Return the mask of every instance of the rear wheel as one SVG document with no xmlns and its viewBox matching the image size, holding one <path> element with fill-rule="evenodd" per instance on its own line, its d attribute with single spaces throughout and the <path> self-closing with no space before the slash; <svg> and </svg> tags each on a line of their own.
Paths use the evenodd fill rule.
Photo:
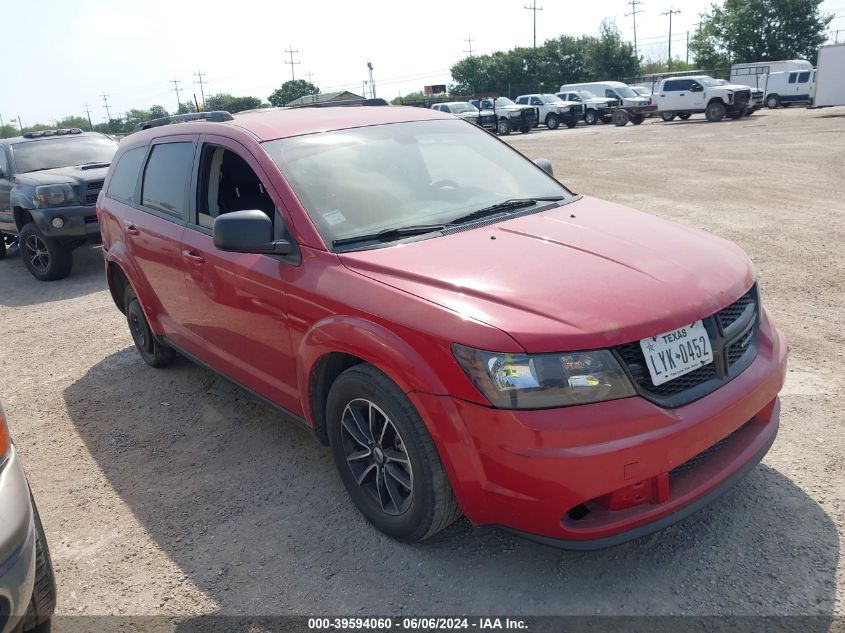
<svg viewBox="0 0 845 633">
<path fill-rule="evenodd" d="M 158 368 L 168 366 L 174 361 L 176 354 L 174 350 L 160 343 L 153 333 L 145 316 L 140 303 L 131 286 L 127 285 L 124 295 L 124 310 L 135 346 L 142 358 L 148 365 Z"/>
<path fill-rule="evenodd" d="M 688 120 L 692 114 L 688 112 L 679 112 L 681 113 L 677 113 L 678 118 L 682 120 Z"/>
<path fill-rule="evenodd" d="M 560 122 L 557 116 L 553 114 L 549 114 L 546 119 L 546 124 L 549 130 L 556 130 L 558 127 Z"/>
<path fill-rule="evenodd" d="M 500 135 L 509 135 L 511 132 L 511 127 L 510 122 L 507 118 L 499 117 L 497 124 L 497 133 Z"/>
<path fill-rule="evenodd" d="M 613 118 L 612 115 L 606 115 L 601 117 L 601 121 L 605 124 L 610 124 Z"/>
<path fill-rule="evenodd" d="M 707 106 L 705 113 L 706 119 L 710 122 L 720 122 L 726 116 L 726 106 L 721 102 L 713 102 Z"/>
<path fill-rule="evenodd" d="M 433 441 L 417 411 L 402 391 L 388 377 L 371 365 L 361 364 L 348 369 L 339 376 L 329 391 L 326 414 L 327 428 L 332 454 L 342 481 L 353 501 L 366 519 L 385 534 L 404 542 L 416 542 L 429 538 L 455 521 L 461 514 Z"/>
<path fill-rule="evenodd" d="M 34 587 L 30 603 L 23 621 L 22 632 L 26 633 L 38 631 L 46 633 L 49 629 L 49 622 L 55 608 L 56 594 L 56 584 L 50 555 L 43 527 L 33 499 L 32 504 L 34 516 L 36 543 L 35 548 L 36 562 Z"/>
<path fill-rule="evenodd" d="M 643 123 L 645 119 L 645 115 L 643 114 L 635 114 L 630 117 L 631 122 L 635 125 L 639 125 Z"/>
<path fill-rule="evenodd" d="M 769 94 L 766 99 L 766 103 L 767 107 L 771 109 L 775 109 L 781 104 L 781 100 L 778 94 Z"/>
<path fill-rule="evenodd" d="M 33 276 L 42 281 L 51 281 L 65 278 L 70 274 L 73 262 L 71 249 L 56 240 L 45 237 L 33 222 L 29 222 L 21 229 L 19 238 L 21 255 L 25 265 Z"/>
<path fill-rule="evenodd" d="M 619 109 L 614 112 L 612 116 L 612 120 L 615 126 L 620 127 L 626 126 L 630 119 L 629 113 L 625 110 Z"/>
<path fill-rule="evenodd" d="M 674 120 L 676 116 L 677 115 L 673 112 L 661 112 L 661 119 L 665 122 L 670 122 Z"/>
<path fill-rule="evenodd" d="M 585 124 L 590 125 L 594 125 L 598 122 L 599 118 L 595 110 L 587 110 L 585 114 Z"/>
</svg>

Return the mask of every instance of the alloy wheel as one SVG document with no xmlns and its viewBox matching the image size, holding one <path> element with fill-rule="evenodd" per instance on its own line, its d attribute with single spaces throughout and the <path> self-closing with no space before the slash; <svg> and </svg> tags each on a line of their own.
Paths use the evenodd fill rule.
<svg viewBox="0 0 845 633">
<path fill-rule="evenodd" d="M 25 246 L 25 255 L 29 260 L 33 268 L 43 273 L 47 271 L 50 263 L 50 257 L 48 248 L 46 243 L 42 238 L 37 235 L 31 235 L 26 239 Z"/>
<path fill-rule="evenodd" d="M 397 428 L 384 411 L 371 401 L 359 398 L 349 402 L 344 409 L 341 421 L 341 432 L 344 456 L 357 484 L 387 515 L 396 516 L 405 513 L 410 507 L 413 496 L 413 474 L 409 457 L 403 440 Z"/>
</svg>

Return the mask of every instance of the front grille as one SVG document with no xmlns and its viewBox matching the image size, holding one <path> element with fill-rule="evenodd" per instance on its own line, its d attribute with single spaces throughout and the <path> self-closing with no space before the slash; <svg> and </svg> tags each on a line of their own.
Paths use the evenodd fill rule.
<svg viewBox="0 0 845 633">
<path fill-rule="evenodd" d="M 102 189 L 104 183 L 103 179 L 99 181 L 90 182 L 86 184 L 85 204 L 88 206 L 96 204 L 97 199 L 99 194 Z"/>
<path fill-rule="evenodd" d="M 758 346 L 759 318 L 757 289 L 755 285 L 737 301 L 703 320 L 709 335 L 714 357 L 713 362 L 659 385 L 653 384 L 639 340 L 617 346 L 614 350 L 639 394 L 661 406 L 675 407 L 684 405 L 712 392 L 741 373 L 755 359 Z M 727 329 L 738 322 L 736 328 Z M 742 328 L 740 333 L 735 332 L 737 328 Z"/>
<path fill-rule="evenodd" d="M 747 105 L 750 100 L 750 91 L 737 91 L 734 95 L 734 105 L 740 107 Z"/>
</svg>

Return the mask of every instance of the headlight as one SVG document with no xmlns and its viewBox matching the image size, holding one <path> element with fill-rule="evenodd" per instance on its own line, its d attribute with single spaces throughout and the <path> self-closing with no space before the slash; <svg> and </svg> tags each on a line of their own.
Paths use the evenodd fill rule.
<svg viewBox="0 0 845 633">
<path fill-rule="evenodd" d="M 607 350 L 599 350 L 583 352 L 525 355 L 488 352 L 453 344 L 453 354 L 470 379 L 495 407 L 506 409 L 541 409 L 591 403 L 633 396 L 635 392 L 628 378 L 611 352 Z"/>
<path fill-rule="evenodd" d="M 570 110 L 570 106 L 564 106 L 559 110 L 564 113 L 571 111 Z"/>
<path fill-rule="evenodd" d="M 70 204 L 78 204 L 79 200 L 72 187 L 68 184 L 60 184 L 56 185 L 47 185 L 37 186 L 35 190 L 35 196 L 38 207 L 55 207 Z"/>
<path fill-rule="evenodd" d="M 510 111 L 508 114 L 509 117 L 514 118 L 519 117 L 522 115 L 522 111 L 518 110 L 513 110 L 515 111 Z"/>
<path fill-rule="evenodd" d="M 5 422 L 5 417 L 1 404 L 0 406 L 0 463 L 1 463 L 11 447 L 11 441 L 9 432 Z"/>
</svg>

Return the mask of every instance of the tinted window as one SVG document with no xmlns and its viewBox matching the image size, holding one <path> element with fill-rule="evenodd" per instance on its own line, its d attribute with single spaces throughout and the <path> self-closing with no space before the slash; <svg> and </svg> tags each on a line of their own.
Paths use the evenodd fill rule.
<svg viewBox="0 0 845 633">
<path fill-rule="evenodd" d="M 680 82 L 676 80 L 669 80 L 664 83 L 663 91 L 675 91 L 680 90 L 679 85 Z"/>
<path fill-rule="evenodd" d="M 791 73 L 789 77 L 789 79 L 788 83 L 792 84 L 795 83 L 798 75 L 798 73 Z"/>
<path fill-rule="evenodd" d="M 8 177 L 9 173 L 7 160 L 5 152 L 5 147 L 0 144 L 0 170 L 2 170 L 4 174 L 4 177 Z"/>
<path fill-rule="evenodd" d="M 17 173 L 94 163 L 109 163 L 117 150 L 117 143 L 105 136 L 95 135 L 87 136 L 74 135 L 47 138 L 17 143 L 12 147 Z"/>
<path fill-rule="evenodd" d="M 810 72 L 808 71 L 806 72 L 801 72 L 799 76 L 798 81 L 800 83 L 805 83 L 809 81 L 810 76 Z"/>
<path fill-rule="evenodd" d="M 542 101 L 538 98 L 534 97 L 531 100 L 531 105 L 542 105 Z"/>
<path fill-rule="evenodd" d="M 182 218 L 195 150 L 194 143 L 168 143 L 154 146 L 146 167 L 142 190 L 142 205 L 154 210 Z"/>
<path fill-rule="evenodd" d="M 527 104 L 528 102 L 527 97 L 519 97 L 516 102 L 519 104 Z"/>
<path fill-rule="evenodd" d="M 122 155 L 114 169 L 108 186 L 107 195 L 112 198 L 124 201 L 130 201 L 133 196 L 141 166 L 146 152 L 147 147 L 138 147 L 127 151 Z"/>
</svg>

